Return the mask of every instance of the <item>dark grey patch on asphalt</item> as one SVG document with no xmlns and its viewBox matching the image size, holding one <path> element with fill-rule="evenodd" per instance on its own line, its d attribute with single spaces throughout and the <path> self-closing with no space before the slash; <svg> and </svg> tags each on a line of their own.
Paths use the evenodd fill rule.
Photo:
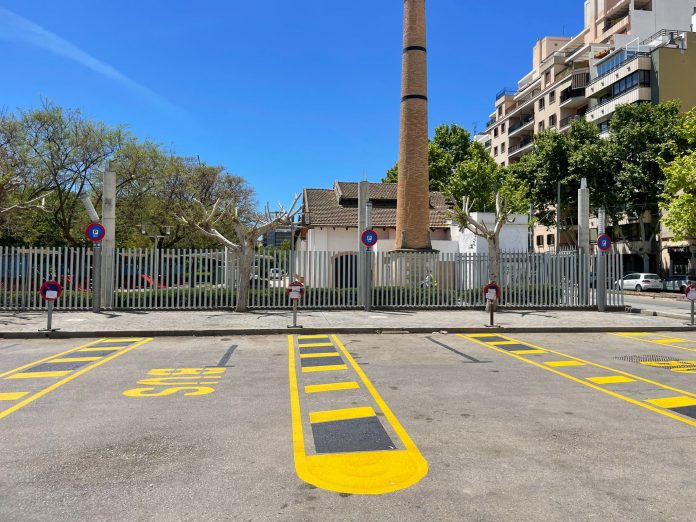
<svg viewBox="0 0 696 522">
<path fill-rule="evenodd" d="M 318 347 L 302 348 L 300 352 L 300 353 L 305 354 L 328 353 L 332 352 L 336 352 L 335 348 L 331 346 L 332 347 Z"/>
<path fill-rule="evenodd" d="M 302 339 L 298 340 L 298 345 L 300 346 L 308 344 L 323 343 L 331 343 L 331 339 L 327 336 L 324 338 Z"/>
<path fill-rule="evenodd" d="M 671 408 L 671 412 L 672 411 L 681 415 L 682 415 L 696 419 L 696 406 L 687 406 L 685 407 Z"/>
<path fill-rule="evenodd" d="M 532 349 L 535 349 L 527 345 L 519 344 L 511 344 L 509 345 L 504 345 L 496 346 L 496 348 L 502 349 L 506 351 L 529 350 Z"/>
<path fill-rule="evenodd" d="M 126 347 L 136 343 L 134 342 L 128 342 L 120 341 L 118 342 L 103 342 L 88 346 L 91 348 L 112 348 Z"/>
<path fill-rule="evenodd" d="M 375 417 L 364 418 L 335 421 L 312 424 L 312 428 L 316 452 L 320 454 L 350 452 L 373 451 L 395 450 L 396 447 L 379 420 Z"/>
<path fill-rule="evenodd" d="M 25 373 L 44 372 L 60 371 L 73 370 L 92 363 L 96 361 L 76 361 L 74 362 L 62 362 L 50 363 L 52 362 L 43 363 L 22 371 Z"/>
<path fill-rule="evenodd" d="M 222 357 L 218 363 L 217 367 L 225 367 L 227 364 L 230 358 L 238 346 L 239 345 L 232 345 L 225 353 Z"/>
<path fill-rule="evenodd" d="M 70 355 L 89 357 L 101 357 L 105 356 L 112 355 L 117 351 L 115 350 L 104 350 L 102 351 L 97 351 L 81 352 L 83 351 L 74 352 Z"/>
<path fill-rule="evenodd" d="M 510 340 L 508 339 L 496 336 L 492 336 L 494 337 L 471 337 L 474 339 L 481 342 L 486 343 L 488 343 L 505 342 Z"/>
<path fill-rule="evenodd" d="M 314 367 L 325 366 L 338 365 L 345 364 L 341 357 L 337 356 L 335 357 L 317 358 L 301 359 L 301 365 L 304 369 L 304 367 Z"/>
<path fill-rule="evenodd" d="M 430 341 L 468 360 L 468 362 L 475 363 L 486 363 L 491 361 L 482 361 L 475 358 L 453 348 L 431 337 L 425 337 Z"/>
</svg>

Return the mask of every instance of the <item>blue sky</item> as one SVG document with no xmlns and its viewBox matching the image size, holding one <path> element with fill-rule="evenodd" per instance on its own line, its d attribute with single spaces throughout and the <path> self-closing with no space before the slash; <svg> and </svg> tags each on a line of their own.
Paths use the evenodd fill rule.
<svg viewBox="0 0 696 522">
<path fill-rule="evenodd" d="M 377 182 L 397 159 L 400 92 L 402 0 L 369 0 L 339 1 L 324 0 L 286 1 L 274 0 L 168 0 L 120 0 L 116 2 L 0 0 L 0 107 L 10 111 L 39 105 L 43 96 L 62 106 L 80 108 L 87 116 L 114 124 L 124 123 L 135 134 L 173 148 L 177 153 L 221 165 L 246 178 L 256 190 L 259 202 L 288 201 L 304 187 L 330 187 L 334 180 L 357 181 L 364 177 Z M 556 0 L 476 2 L 465 0 L 428 0 L 430 129 L 441 123 L 457 123 L 470 129 L 483 128 L 493 107 L 495 93 L 531 70 L 531 47 L 543 35 L 574 35 L 582 29 L 582 0 Z"/>
</svg>

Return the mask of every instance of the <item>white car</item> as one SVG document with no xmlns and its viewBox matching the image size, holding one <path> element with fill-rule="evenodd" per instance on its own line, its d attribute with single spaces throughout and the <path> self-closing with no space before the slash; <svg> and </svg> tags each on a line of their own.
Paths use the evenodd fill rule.
<svg viewBox="0 0 696 522">
<path fill-rule="evenodd" d="M 616 287 L 620 289 L 639 292 L 648 291 L 662 292 L 663 285 L 662 281 L 657 274 L 645 273 L 631 273 L 616 282 Z"/>
</svg>

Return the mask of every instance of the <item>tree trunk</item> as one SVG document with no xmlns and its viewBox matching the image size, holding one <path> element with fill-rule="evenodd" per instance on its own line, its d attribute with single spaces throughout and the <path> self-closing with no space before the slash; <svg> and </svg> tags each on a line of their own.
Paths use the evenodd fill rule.
<svg viewBox="0 0 696 522">
<path fill-rule="evenodd" d="M 253 276 L 252 270 L 254 261 L 255 249 L 255 242 L 243 241 L 239 259 L 239 264 L 237 286 L 237 299 L 235 312 L 246 312 L 248 309 L 248 300 L 249 296 L 250 280 Z"/>
<path fill-rule="evenodd" d="M 494 281 L 500 285 L 500 261 L 499 238 L 498 234 L 492 234 L 487 238 L 488 246 L 489 270 L 489 282 Z"/>
</svg>

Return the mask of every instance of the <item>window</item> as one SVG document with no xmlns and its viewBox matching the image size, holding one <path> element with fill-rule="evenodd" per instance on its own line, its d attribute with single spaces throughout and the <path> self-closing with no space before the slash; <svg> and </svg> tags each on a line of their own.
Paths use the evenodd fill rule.
<svg viewBox="0 0 696 522">
<path fill-rule="evenodd" d="M 506 128 L 506 124 L 504 123 L 502 123 L 501 126 L 501 134 L 505 133 Z"/>
<path fill-rule="evenodd" d="M 547 238 L 547 244 L 548 246 L 552 246 L 555 245 L 555 235 L 553 234 L 548 234 L 546 240 Z"/>
<path fill-rule="evenodd" d="M 556 91 L 554 90 L 549 93 L 549 104 L 553 104 L 555 102 L 556 98 Z"/>
<path fill-rule="evenodd" d="M 501 145 L 501 153 L 505 153 L 506 148 L 506 144 L 504 141 Z"/>
<path fill-rule="evenodd" d="M 614 98 L 628 91 L 633 89 L 639 85 L 642 86 L 650 86 L 650 72 L 641 70 L 642 71 L 637 71 L 612 85 L 612 94 Z"/>
<path fill-rule="evenodd" d="M 551 82 L 551 72 L 549 71 L 548 70 L 545 74 L 545 85 L 547 85 L 548 86 Z"/>
<path fill-rule="evenodd" d="M 501 117 L 503 113 L 503 108 L 504 107 L 500 106 L 498 108 L 498 117 Z"/>
<path fill-rule="evenodd" d="M 498 127 L 497 126 L 494 130 L 494 137 L 498 137 L 499 133 Z"/>
<path fill-rule="evenodd" d="M 494 147 L 494 156 L 496 156 L 497 158 L 498 154 L 498 147 Z"/>
<path fill-rule="evenodd" d="M 536 236 L 536 245 L 539 247 L 543 247 L 544 245 L 544 237 L 543 235 L 540 235 Z"/>
<path fill-rule="evenodd" d="M 557 115 L 553 114 L 555 115 L 551 115 L 549 119 L 549 127 L 556 127 L 557 123 Z"/>
<path fill-rule="evenodd" d="M 539 110 L 544 110 L 545 106 L 545 100 L 546 99 L 542 98 L 540 99 L 539 100 Z"/>
<path fill-rule="evenodd" d="M 543 120 L 542 122 L 539 122 L 538 127 L 538 132 L 540 133 L 544 131 L 545 127 Z"/>
</svg>

